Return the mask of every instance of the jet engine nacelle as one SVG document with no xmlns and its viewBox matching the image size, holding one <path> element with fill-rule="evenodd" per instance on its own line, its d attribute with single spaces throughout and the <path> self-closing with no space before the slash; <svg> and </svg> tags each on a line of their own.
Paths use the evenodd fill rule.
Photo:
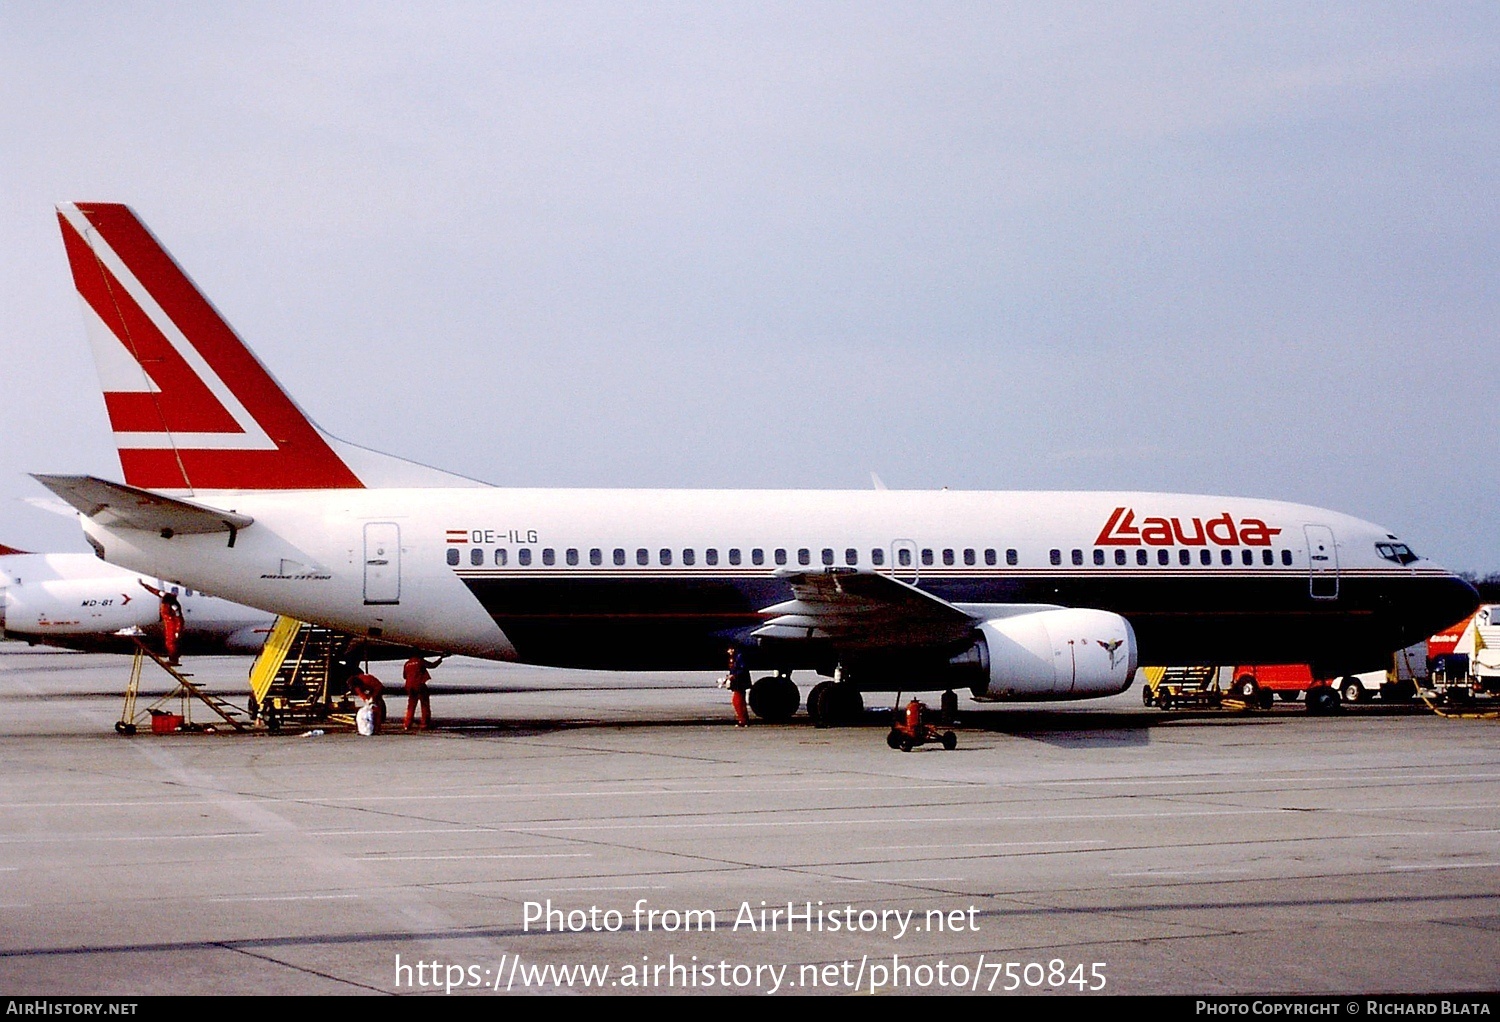
<svg viewBox="0 0 1500 1022">
<path fill-rule="evenodd" d="M 972 671 L 971 693 L 979 700 L 1059 700 L 1108 696 L 1127 690 L 1138 666 L 1136 640 L 1131 624 L 1118 614 L 1092 609 L 1054 609 L 1028 612 L 981 622 L 977 642 L 967 651 L 951 661 L 953 667 Z"/>
</svg>

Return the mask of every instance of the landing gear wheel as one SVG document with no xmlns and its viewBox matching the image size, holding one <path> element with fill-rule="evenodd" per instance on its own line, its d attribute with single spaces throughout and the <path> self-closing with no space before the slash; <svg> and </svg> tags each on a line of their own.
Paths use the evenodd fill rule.
<svg viewBox="0 0 1500 1022">
<path fill-rule="evenodd" d="M 1339 691 L 1343 702 L 1353 704 L 1362 703 L 1366 698 L 1366 693 L 1360 682 L 1354 678 L 1345 678 Z"/>
<path fill-rule="evenodd" d="M 769 722 L 777 723 L 789 720 L 796 712 L 801 701 L 800 692 L 789 676 L 777 675 L 761 678 L 753 683 L 748 694 L 749 707 L 756 716 Z"/>
<path fill-rule="evenodd" d="M 1338 691 L 1329 686 L 1319 686 L 1308 690 L 1306 704 L 1308 713 L 1312 715 L 1329 715 L 1337 713 L 1342 709 L 1342 700 Z"/>
<path fill-rule="evenodd" d="M 948 751 L 955 750 L 957 743 L 957 736 L 952 730 L 944 732 L 941 738 L 941 743 L 944 749 Z"/>
<path fill-rule="evenodd" d="M 809 717 L 815 726 L 821 728 L 829 726 L 825 705 L 826 696 L 834 688 L 835 682 L 825 680 L 818 683 L 810 690 L 806 702 L 807 712 Z"/>
<path fill-rule="evenodd" d="M 827 724 L 838 726 L 856 723 L 862 717 L 864 710 L 863 698 L 858 689 L 847 683 L 834 683 L 824 695 L 820 704 L 821 715 Z"/>
</svg>

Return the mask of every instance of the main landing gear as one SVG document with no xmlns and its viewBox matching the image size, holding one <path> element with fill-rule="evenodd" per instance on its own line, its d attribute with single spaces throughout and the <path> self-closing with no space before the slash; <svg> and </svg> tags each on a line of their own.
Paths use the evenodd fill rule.
<svg viewBox="0 0 1500 1022">
<path fill-rule="evenodd" d="M 748 694 L 749 709 L 759 718 L 772 723 L 785 722 L 794 716 L 801 704 L 801 694 L 787 671 L 773 676 L 762 677 L 752 684 Z"/>
<path fill-rule="evenodd" d="M 827 727 L 854 723 L 862 717 L 864 712 L 864 700 L 859 690 L 849 683 L 841 681 L 823 681 L 814 686 L 807 699 L 808 715 L 816 727 Z"/>
</svg>

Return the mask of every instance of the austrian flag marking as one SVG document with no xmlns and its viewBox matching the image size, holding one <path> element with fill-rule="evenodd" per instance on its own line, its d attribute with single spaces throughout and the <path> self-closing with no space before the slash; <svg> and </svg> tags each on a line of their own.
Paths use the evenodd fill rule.
<svg viewBox="0 0 1500 1022">
<path fill-rule="evenodd" d="M 463 544 L 468 542 L 469 534 L 468 530 L 460 529 L 458 530 L 450 529 L 446 531 L 446 539 L 448 544 Z"/>
<path fill-rule="evenodd" d="M 1142 518 L 1137 526 L 1134 508 L 1117 507 L 1094 542 L 1098 546 L 1208 546 L 1271 546 L 1273 538 L 1282 531 L 1256 518 L 1242 518 L 1237 521 L 1227 512 L 1206 520 L 1196 517 L 1186 520 L 1154 516 Z"/>
</svg>

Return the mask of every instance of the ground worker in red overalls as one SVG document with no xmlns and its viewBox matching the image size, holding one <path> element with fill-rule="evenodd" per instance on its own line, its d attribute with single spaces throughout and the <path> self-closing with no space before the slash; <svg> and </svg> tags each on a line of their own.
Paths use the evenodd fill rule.
<svg viewBox="0 0 1500 1022">
<path fill-rule="evenodd" d="M 413 655 L 405 664 L 403 670 L 404 684 L 408 699 L 403 726 L 404 731 L 411 731 L 416 709 L 420 704 L 421 716 L 421 730 L 430 729 L 430 694 L 428 688 L 430 677 L 429 671 L 439 666 L 446 657 L 446 654 L 430 661 L 423 658 L 418 651 L 413 650 Z"/>
<path fill-rule="evenodd" d="M 727 686 L 731 692 L 731 699 L 736 718 L 737 727 L 748 727 L 749 719 L 746 695 L 751 686 L 750 674 L 744 663 L 743 657 L 738 647 L 729 647 L 728 652 L 728 662 Z"/>
<path fill-rule="evenodd" d="M 169 665 L 174 666 L 179 665 L 180 639 L 184 626 L 184 614 L 177 596 L 169 592 L 161 592 L 159 604 L 159 615 L 163 630 L 163 639 Z"/>
<path fill-rule="evenodd" d="M 349 691 L 372 706 L 374 715 L 374 731 L 378 734 L 386 718 L 387 710 L 383 694 L 383 684 L 372 675 L 365 672 L 357 672 L 349 678 L 347 684 Z"/>
</svg>

